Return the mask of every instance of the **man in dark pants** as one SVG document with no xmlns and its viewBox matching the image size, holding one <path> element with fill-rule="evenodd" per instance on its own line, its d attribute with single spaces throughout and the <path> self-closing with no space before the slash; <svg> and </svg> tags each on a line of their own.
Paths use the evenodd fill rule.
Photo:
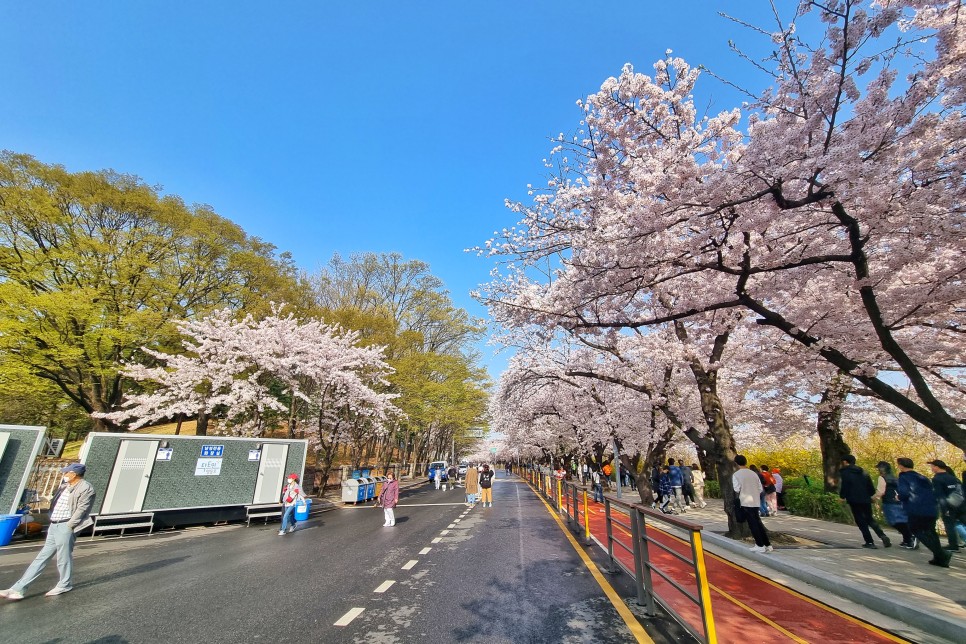
<svg viewBox="0 0 966 644">
<path fill-rule="evenodd" d="M 747 467 L 747 458 L 742 455 L 736 455 L 735 462 L 740 468 L 732 474 L 732 485 L 739 500 L 742 512 L 748 525 L 756 544 L 751 550 L 758 553 L 769 553 L 773 551 L 767 532 L 761 520 L 759 513 L 760 496 L 763 490 L 758 475 Z"/>
<path fill-rule="evenodd" d="M 875 521 L 872 515 L 872 498 L 876 491 L 869 475 L 861 468 L 855 465 L 856 458 L 850 454 L 843 457 L 840 472 L 840 497 L 846 501 L 851 509 L 855 521 L 864 539 L 863 547 L 873 549 L 877 548 L 870 533 L 870 528 L 879 536 L 883 544 L 887 548 L 891 546 L 891 542 L 879 525 Z"/>
<path fill-rule="evenodd" d="M 899 472 L 898 481 L 898 496 L 908 517 L 909 528 L 922 544 L 928 548 L 935 556 L 927 563 L 948 568 L 952 554 L 943 549 L 935 527 L 938 516 L 938 504 L 930 481 L 923 475 L 913 470 L 914 464 L 910 458 L 897 458 Z"/>
</svg>

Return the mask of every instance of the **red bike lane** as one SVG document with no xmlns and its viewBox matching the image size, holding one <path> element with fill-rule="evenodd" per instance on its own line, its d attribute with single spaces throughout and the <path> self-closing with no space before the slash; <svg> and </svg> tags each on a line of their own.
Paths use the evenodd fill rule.
<svg viewBox="0 0 966 644">
<path fill-rule="evenodd" d="M 710 589 L 713 618 L 718 641 L 725 643 L 753 641 L 812 643 L 851 643 L 908 642 L 903 639 L 790 589 L 715 555 L 705 552 L 705 561 Z M 657 573 L 651 573 L 655 594 L 675 611 L 698 633 L 704 632 L 699 607 Z M 651 564 L 694 595 L 698 595 L 693 568 L 654 544 L 648 547 Z M 649 524 L 645 529 L 648 537 L 690 560 L 692 556 L 690 543 Z M 624 547 L 614 545 L 614 557 L 633 571 L 632 538 L 629 530 L 613 523 L 611 536 Z M 591 534 L 606 547 L 607 537 L 604 505 L 593 501 L 588 506 Z M 613 504 L 611 511 L 621 523 L 630 524 L 630 517 Z M 584 525 L 582 503 L 578 503 L 577 512 L 580 524 Z M 569 515 L 571 501 L 565 497 L 564 503 Z M 777 551 L 770 556 L 782 556 Z"/>
</svg>

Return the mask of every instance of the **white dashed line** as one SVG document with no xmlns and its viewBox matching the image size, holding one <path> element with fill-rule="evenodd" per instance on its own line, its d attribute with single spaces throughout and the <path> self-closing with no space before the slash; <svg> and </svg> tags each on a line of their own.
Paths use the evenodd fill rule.
<svg viewBox="0 0 966 644">
<path fill-rule="evenodd" d="M 459 518 L 454 520 L 454 524 L 461 522 L 461 518 Z"/>
<path fill-rule="evenodd" d="M 426 547 L 419 552 L 420 555 L 424 555 L 429 553 L 432 549 L 431 547 Z"/>
<path fill-rule="evenodd" d="M 366 609 L 357 607 L 351 609 L 336 622 L 335 621 L 334 626 L 345 626 L 352 622 L 356 618 Z"/>
<path fill-rule="evenodd" d="M 447 530 L 442 530 L 440 534 L 442 535 L 446 535 L 451 531 Z"/>
<path fill-rule="evenodd" d="M 378 587 L 372 592 L 377 593 L 383 593 L 389 589 L 396 582 L 393 580 L 387 580 Z"/>
<path fill-rule="evenodd" d="M 431 540 L 431 543 L 435 544 L 440 542 L 441 541 L 441 537 L 438 537 Z"/>
<path fill-rule="evenodd" d="M 409 570 L 413 568 L 417 563 L 418 565 L 418 560 L 409 560 L 403 567 L 402 565 L 402 570 Z"/>
<path fill-rule="evenodd" d="M 456 524 L 454 523 L 451 524 L 447 526 L 448 529 L 452 529 L 456 527 Z"/>
</svg>

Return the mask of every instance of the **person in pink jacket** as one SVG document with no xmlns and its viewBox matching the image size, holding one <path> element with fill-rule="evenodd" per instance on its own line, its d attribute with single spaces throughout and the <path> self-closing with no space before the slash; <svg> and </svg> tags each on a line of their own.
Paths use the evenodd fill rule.
<svg viewBox="0 0 966 644">
<path fill-rule="evenodd" d="M 384 508 L 385 522 L 382 527 L 392 527 L 395 525 L 394 508 L 398 502 L 399 490 L 399 484 L 392 472 L 387 472 L 387 482 L 383 486 L 379 499 L 380 505 Z"/>
</svg>

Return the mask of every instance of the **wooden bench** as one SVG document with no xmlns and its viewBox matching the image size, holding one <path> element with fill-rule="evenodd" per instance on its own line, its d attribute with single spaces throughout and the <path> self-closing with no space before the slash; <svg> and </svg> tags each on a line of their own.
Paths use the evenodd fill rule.
<svg viewBox="0 0 966 644">
<path fill-rule="evenodd" d="M 154 521 L 154 512 L 146 512 L 142 513 L 108 514 L 95 515 L 91 539 L 92 541 L 98 531 L 120 530 L 120 536 L 123 536 L 126 529 L 139 528 L 149 528 L 149 534 L 153 533 Z"/>
<path fill-rule="evenodd" d="M 269 518 L 276 517 L 281 518 L 283 511 L 283 505 L 280 503 L 271 503 L 267 504 L 257 504 L 245 506 L 246 510 L 247 527 L 250 527 L 252 519 L 263 518 L 266 525 Z"/>
</svg>

